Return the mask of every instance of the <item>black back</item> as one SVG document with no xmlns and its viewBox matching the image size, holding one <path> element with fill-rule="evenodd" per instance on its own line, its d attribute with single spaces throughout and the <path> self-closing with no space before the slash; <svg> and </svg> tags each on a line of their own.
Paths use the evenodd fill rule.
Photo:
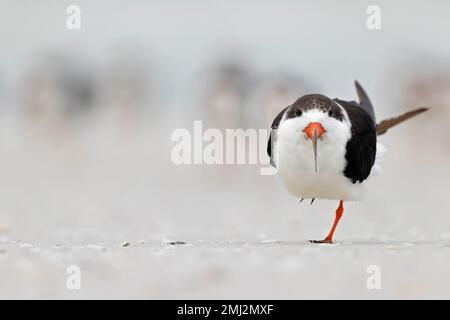
<svg viewBox="0 0 450 320">
<path fill-rule="evenodd" d="M 344 171 L 344 175 L 354 183 L 364 181 L 368 177 L 375 162 L 377 137 L 376 134 L 376 126 L 374 121 L 370 115 L 357 103 L 353 101 L 346 101 L 338 99 L 333 99 L 345 109 L 349 117 L 352 126 L 351 131 L 352 135 L 346 146 L 346 155 L 347 165 Z"/>
<path fill-rule="evenodd" d="M 270 134 L 267 146 L 267 152 L 269 156 L 271 165 L 274 167 L 276 167 L 272 157 L 272 137 L 274 130 L 277 130 L 283 116 L 285 112 L 290 106 L 289 106 L 285 108 L 275 117 L 275 118 L 271 126 L 272 129 Z"/>
</svg>

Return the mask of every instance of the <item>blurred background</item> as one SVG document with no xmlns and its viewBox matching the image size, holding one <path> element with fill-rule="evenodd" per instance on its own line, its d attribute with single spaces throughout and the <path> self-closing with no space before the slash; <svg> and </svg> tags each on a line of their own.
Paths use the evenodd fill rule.
<svg viewBox="0 0 450 320">
<path fill-rule="evenodd" d="M 450 189 L 450 26 L 448 1 L 326 1 L 138 1 L 14 1 L 0 0 L 0 298 L 450 298 L 450 205 L 447 200 Z M 271 176 L 260 176 L 258 165 L 174 165 L 170 159 L 172 131 L 181 127 L 193 131 L 193 120 L 203 120 L 203 128 L 269 128 L 274 116 L 298 97 L 308 93 L 322 93 L 332 98 L 356 99 L 353 81 L 359 79 L 373 101 L 379 121 L 416 107 L 427 106 L 432 110 L 394 129 L 380 139 L 389 150 L 382 165 L 384 174 L 367 182 L 369 192 L 362 203 L 349 203 L 335 237 L 342 245 L 325 247 L 307 245 L 307 239 L 323 237 L 332 223 L 336 203 L 329 201 L 298 205 Z M 386 280 L 381 291 L 369 291 L 365 286 L 367 265 L 379 264 Z M 83 290 L 71 291 L 65 287 L 66 267 L 71 264 L 80 265 L 84 275 Z M 366 8 L 373 3 L 381 8 L 381 30 L 368 30 Z M 81 30 L 67 29 L 67 6 L 74 4 L 81 8 Z M 181 241 L 187 245 L 173 246 L 172 241 Z M 130 242 L 130 248 L 120 247 L 125 240 Z"/>
</svg>

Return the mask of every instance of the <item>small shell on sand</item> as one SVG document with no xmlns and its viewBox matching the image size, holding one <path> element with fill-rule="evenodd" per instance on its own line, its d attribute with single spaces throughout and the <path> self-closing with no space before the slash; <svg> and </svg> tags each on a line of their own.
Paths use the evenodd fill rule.
<svg viewBox="0 0 450 320">
<path fill-rule="evenodd" d="M 122 247 L 126 247 L 130 246 L 130 242 L 128 241 L 124 241 L 121 245 Z"/>
<path fill-rule="evenodd" d="M 187 244 L 186 242 L 178 240 L 174 241 L 169 241 L 168 244 L 171 245 L 183 245 Z"/>
</svg>

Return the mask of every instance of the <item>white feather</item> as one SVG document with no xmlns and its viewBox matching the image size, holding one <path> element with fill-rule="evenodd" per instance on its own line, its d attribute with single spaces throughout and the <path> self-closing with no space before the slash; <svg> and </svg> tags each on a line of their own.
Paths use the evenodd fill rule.
<svg viewBox="0 0 450 320">
<path fill-rule="evenodd" d="M 375 161 L 374 165 L 372 169 L 370 177 L 371 176 L 378 176 L 382 174 L 384 172 L 383 171 L 380 164 L 384 159 L 385 153 L 387 152 L 387 148 L 382 144 L 378 142 L 377 143 L 377 149 Z"/>
<path fill-rule="evenodd" d="M 344 121 L 338 121 L 319 109 L 313 109 L 303 113 L 300 117 L 289 119 L 283 118 L 279 124 L 273 149 L 275 163 L 278 169 L 277 175 L 282 185 L 293 195 L 299 198 L 311 198 L 345 200 L 360 200 L 364 192 L 363 184 L 357 183 L 353 184 L 349 179 L 344 176 L 343 172 L 347 164 L 345 157 L 347 143 L 351 137 L 351 124 L 344 109 Z M 315 172 L 313 146 L 311 141 L 302 130 L 311 122 L 320 122 L 326 131 L 318 141 L 317 150 L 317 173 Z"/>
</svg>

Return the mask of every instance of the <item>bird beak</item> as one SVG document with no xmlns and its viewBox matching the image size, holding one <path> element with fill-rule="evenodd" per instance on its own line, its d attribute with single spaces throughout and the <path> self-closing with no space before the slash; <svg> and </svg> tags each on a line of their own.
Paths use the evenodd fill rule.
<svg viewBox="0 0 450 320">
<path fill-rule="evenodd" d="M 316 174 L 317 172 L 317 140 L 322 136 L 325 131 L 325 130 L 322 125 L 318 122 L 312 122 L 303 130 L 309 139 L 312 141 L 314 154 L 315 170 Z"/>
<path fill-rule="evenodd" d="M 317 174 L 317 140 L 318 136 L 317 129 L 314 129 L 313 139 L 312 139 L 314 155 L 315 167 L 315 171 Z"/>
</svg>

